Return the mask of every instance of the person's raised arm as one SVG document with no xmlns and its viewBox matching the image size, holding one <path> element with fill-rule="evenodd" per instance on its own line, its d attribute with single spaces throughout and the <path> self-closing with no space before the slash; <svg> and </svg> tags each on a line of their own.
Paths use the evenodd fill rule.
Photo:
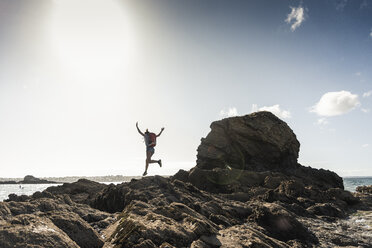
<svg viewBox="0 0 372 248">
<path fill-rule="evenodd" d="M 136 122 L 136 127 L 138 132 L 143 136 L 145 135 L 141 132 L 141 131 L 138 126 L 138 122 Z"/>
<path fill-rule="evenodd" d="M 159 137 L 161 135 L 164 129 L 164 128 L 165 127 L 161 128 L 161 130 L 159 134 L 156 136 Z"/>
</svg>

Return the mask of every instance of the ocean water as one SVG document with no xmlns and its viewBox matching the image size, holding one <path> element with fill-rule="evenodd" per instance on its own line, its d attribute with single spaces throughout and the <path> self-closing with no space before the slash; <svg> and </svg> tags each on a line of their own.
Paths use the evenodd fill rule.
<svg viewBox="0 0 372 248">
<path fill-rule="evenodd" d="M 58 184 L 21 184 L 23 185 L 15 184 L 0 184 L 0 201 L 7 199 L 9 194 L 24 195 L 31 195 L 36 192 L 38 191 L 42 191 L 49 187 L 54 186 L 62 185 L 62 183 Z M 102 182 L 100 183 L 109 184 L 119 184 L 123 182 Z"/>
<path fill-rule="evenodd" d="M 358 185 L 359 186 L 368 185 L 372 185 L 372 177 L 345 177 L 343 178 L 344 186 L 345 190 L 347 190 L 351 192 L 355 192 Z"/>
<path fill-rule="evenodd" d="M 13 193 L 17 195 L 31 195 L 37 191 L 42 191 L 51 186 L 63 185 L 61 184 L 26 184 L 20 185 L 16 184 L 12 185 L 5 185 L 0 184 L 0 201 L 2 201 L 6 199 L 8 199 L 8 195 Z M 357 186 L 368 185 L 372 185 L 372 177 L 347 177 L 343 178 L 345 190 L 352 191 L 350 192 L 355 192 Z M 123 182 L 104 182 L 102 183 L 109 184 L 119 184 Z"/>
<path fill-rule="evenodd" d="M 0 184 L 0 201 L 7 199 L 9 194 L 24 195 L 31 195 L 36 192 L 38 191 L 42 191 L 51 186 L 56 186 L 62 184 L 21 184 L 23 185 L 15 184 Z"/>
</svg>

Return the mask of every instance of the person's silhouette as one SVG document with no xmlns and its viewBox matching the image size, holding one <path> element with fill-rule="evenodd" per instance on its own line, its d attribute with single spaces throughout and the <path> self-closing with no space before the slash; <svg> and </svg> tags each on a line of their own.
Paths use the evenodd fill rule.
<svg viewBox="0 0 372 248">
<path fill-rule="evenodd" d="M 161 159 L 157 160 L 152 160 L 151 158 L 156 150 L 154 148 L 156 144 L 156 138 L 159 137 L 162 133 L 164 129 L 164 127 L 160 129 L 162 130 L 157 135 L 148 131 L 148 129 L 146 129 L 145 133 L 142 133 L 138 126 L 138 122 L 136 122 L 136 127 L 139 133 L 144 137 L 146 148 L 146 156 L 145 167 L 145 171 L 142 176 L 146 176 L 147 174 L 148 167 L 150 163 L 158 163 L 160 167 L 162 167 L 162 163 Z"/>
</svg>

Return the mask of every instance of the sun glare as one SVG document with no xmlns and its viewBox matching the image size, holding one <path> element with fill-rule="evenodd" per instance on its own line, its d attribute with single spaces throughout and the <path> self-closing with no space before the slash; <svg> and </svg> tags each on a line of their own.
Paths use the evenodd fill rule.
<svg viewBox="0 0 372 248">
<path fill-rule="evenodd" d="M 119 73 L 125 73 L 135 58 L 135 54 L 136 50 L 133 31 L 128 22 L 129 19 L 122 7 L 118 3 L 111 0 L 54 0 L 51 24 L 51 30 L 52 46 L 61 65 L 75 75 L 92 78 L 114 76 Z"/>
</svg>

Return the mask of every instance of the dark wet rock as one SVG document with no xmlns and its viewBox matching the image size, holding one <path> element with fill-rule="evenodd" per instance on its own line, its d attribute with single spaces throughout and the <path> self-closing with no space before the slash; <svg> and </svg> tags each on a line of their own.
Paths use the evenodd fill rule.
<svg viewBox="0 0 372 248">
<path fill-rule="evenodd" d="M 257 204 L 254 209 L 252 215 L 248 219 L 252 222 L 256 223 L 263 228 L 264 228 L 267 235 L 277 239 L 285 242 L 291 240 L 301 240 L 312 243 L 317 243 L 317 240 L 314 234 L 312 233 L 297 220 L 295 215 L 289 212 L 285 209 L 279 205 L 272 203 L 266 203 L 264 204 Z"/>
<path fill-rule="evenodd" d="M 148 240 L 153 241 L 147 245 L 156 244 L 155 248 L 166 242 L 176 247 L 188 247 L 193 241 L 198 239 L 202 236 L 209 236 L 217 233 L 217 228 L 215 224 L 199 213 L 183 204 L 179 203 L 172 203 L 168 206 L 156 207 L 150 204 L 138 201 L 134 201 L 127 206 L 121 215 L 120 223 L 113 235 L 113 243 L 122 247 L 134 247 Z M 137 243 L 140 238 L 144 239 L 145 241 Z"/>
<path fill-rule="evenodd" d="M 358 186 L 356 189 L 357 192 L 362 193 L 372 194 L 372 185 L 368 185 L 370 186 Z"/>
<path fill-rule="evenodd" d="M 333 199 L 345 202 L 348 205 L 352 205 L 357 204 L 361 201 L 350 192 L 339 188 L 331 188 L 327 190 L 326 193 L 331 199 Z"/>
<path fill-rule="evenodd" d="M 98 233 L 86 222 L 78 215 L 74 213 L 68 212 L 54 212 L 47 217 L 60 229 L 64 232 L 74 241 L 82 248 L 98 248 L 102 247 L 104 243 L 99 237 Z"/>
<path fill-rule="evenodd" d="M 11 223 L 4 224 L 0 225 L 0 247 L 5 248 L 13 248 L 34 247 L 57 248 L 63 248 L 67 247 L 74 248 L 80 248 L 67 234 L 62 231 L 52 223 L 52 221 L 47 218 L 43 217 L 39 217 L 32 215 L 20 215 L 15 217 Z"/>
<path fill-rule="evenodd" d="M 265 187 L 271 189 L 278 189 L 279 193 L 287 197 L 295 197 L 303 194 L 309 186 L 315 190 L 325 191 L 331 188 L 339 188 L 343 190 L 343 180 L 335 173 L 327 170 L 305 167 L 297 163 L 299 148 L 299 143 L 295 135 L 285 122 L 268 112 L 259 112 L 241 117 L 226 118 L 212 123 L 210 133 L 202 140 L 198 149 L 197 160 L 197 165 L 188 172 L 180 171 L 172 178 L 191 183 L 200 189 L 215 193 L 247 192 L 256 187 Z"/>
<path fill-rule="evenodd" d="M 172 245 L 166 242 L 165 241 L 162 245 L 161 244 L 159 248 L 177 248 L 173 246 Z"/>
<path fill-rule="evenodd" d="M 43 191 L 43 192 L 38 191 L 34 193 L 31 198 L 36 199 L 44 198 L 48 198 L 55 199 L 56 197 L 54 195 L 47 191 Z"/>
<path fill-rule="evenodd" d="M 8 197 L 8 199 L 4 201 L 11 201 L 18 202 L 22 202 L 27 200 L 31 198 L 30 197 L 26 195 L 19 195 L 21 196 L 14 194 L 9 194 Z"/>
<path fill-rule="evenodd" d="M 133 246 L 133 248 L 155 248 L 159 247 L 155 245 L 150 239 L 147 239 L 138 244 Z"/>
<path fill-rule="evenodd" d="M 85 204 L 81 204 L 71 201 L 67 195 L 53 195 L 48 192 L 39 192 L 28 198 L 24 201 L 9 201 L 0 203 L 0 220 L 1 224 L 0 232 L 4 239 L 0 241 L 0 247 L 98 247 L 102 247 L 104 243 L 101 238 L 99 232 L 102 226 L 106 227 L 114 222 L 112 215 L 92 208 Z M 104 221 L 105 219 L 106 223 L 100 223 Z M 34 232 L 30 234 L 27 232 Z M 25 245 L 26 243 L 30 246 Z"/>
<path fill-rule="evenodd" d="M 22 184 L 54 184 L 58 182 L 55 182 L 42 179 L 37 178 L 31 175 L 26 175 L 28 176 L 25 176 L 23 180 L 17 183 Z"/>
<path fill-rule="evenodd" d="M 244 116 L 228 118 L 211 123 L 211 132 L 202 141 L 198 148 L 197 163 L 197 168 L 210 170 L 214 168 L 226 168 L 227 166 L 238 169 L 259 171 L 272 170 L 292 169 L 297 167 L 297 161 L 300 144 L 295 135 L 285 122 L 282 121 L 270 112 L 259 112 Z"/>
<path fill-rule="evenodd" d="M 95 182 L 85 179 L 80 179 L 76 182 L 72 183 L 64 183 L 63 185 L 59 186 L 53 186 L 46 189 L 45 191 L 55 195 L 67 194 L 74 202 L 81 203 L 89 204 L 93 201 L 100 191 L 108 187 L 108 185 L 103 184 Z"/>
<path fill-rule="evenodd" d="M 244 225 L 238 225 L 219 231 L 217 238 L 221 243 L 221 247 L 227 248 L 230 247 L 265 247 L 269 248 L 270 247 L 285 248 L 294 247 L 288 245 L 284 242 L 278 240 L 264 234 L 264 230 L 254 225 L 246 224 Z"/>
<path fill-rule="evenodd" d="M 345 215 L 338 207 L 333 204 L 327 203 L 318 203 L 308 208 L 307 211 L 313 214 L 320 216 L 339 217 L 341 218 L 346 216 Z"/>
</svg>

